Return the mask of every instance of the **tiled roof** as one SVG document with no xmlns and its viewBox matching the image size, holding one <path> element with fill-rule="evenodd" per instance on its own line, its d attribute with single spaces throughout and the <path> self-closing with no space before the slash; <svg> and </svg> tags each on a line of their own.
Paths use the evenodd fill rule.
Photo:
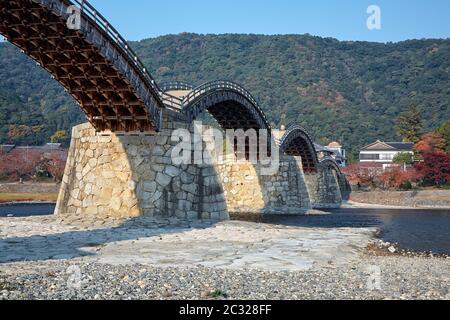
<svg viewBox="0 0 450 320">
<path fill-rule="evenodd" d="M 330 148 L 340 148 L 342 147 L 340 143 L 336 142 L 332 142 L 327 146 Z"/>
<path fill-rule="evenodd" d="M 375 142 L 362 148 L 361 151 L 412 151 L 414 146 L 414 143 L 394 142 L 383 142 L 379 140 Z"/>
<path fill-rule="evenodd" d="M 395 142 L 394 142 L 389 142 L 385 143 L 392 147 L 396 149 L 396 150 L 411 151 L 413 150 L 414 144 L 414 143 Z"/>
</svg>

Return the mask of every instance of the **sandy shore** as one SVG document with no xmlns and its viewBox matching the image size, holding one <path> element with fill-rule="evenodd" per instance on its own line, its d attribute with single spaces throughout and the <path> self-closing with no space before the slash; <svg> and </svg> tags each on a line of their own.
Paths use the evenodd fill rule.
<svg viewBox="0 0 450 320">
<path fill-rule="evenodd" d="M 93 222 L 73 221 L 68 225 L 53 217 L 34 217 L 30 218 L 0 218 L 0 299 L 201 299 L 210 298 L 210 292 L 216 291 L 215 298 L 248 299 L 449 299 L 449 282 L 450 260 L 445 258 L 411 257 L 378 255 L 366 249 L 374 240 L 374 229 L 343 228 L 339 229 L 290 227 L 233 221 L 214 224 L 173 220 L 137 219 L 133 221 L 97 221 L 97 227 L 85 227 Z M 373 287 L 374 276 L 380 286 Z"/>
</svg>

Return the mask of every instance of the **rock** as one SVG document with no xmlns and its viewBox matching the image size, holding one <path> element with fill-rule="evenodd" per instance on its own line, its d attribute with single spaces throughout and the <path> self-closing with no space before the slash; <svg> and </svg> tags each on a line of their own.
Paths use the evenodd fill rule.
<svg viewBox="0 0 450 320">
<path fill-rule="evenodd" d="M 106 170 L 102 172 L 102 176 L 106 179 L 111 179 L 115 177 L 116 176 L 114 172 L 112 171 L 106 171 Z"/>
<path fill-rule="evenodd" d="M 197 189 L 198 189 L 196 184 L 183 184 L 181 188 L 182 188 L 182 190 L 191 194 L 195 194 L 197 193 Z"/>
<path fill-rule="evenodd" d="M 395 247 L 394 246 L 390 246 L 388 249 L 389 252 L 391 253 L 395 253 L 397 251 Z"/>
<path fill-rule="evenodd" d="M 154 193 L 156 191 L 157 187 L 157 186 L 156 182 L 152 181 L 153 182 L 145 182 L 144 185 L 144 190 L 145 192 Z"/>
<path fill-rule="evenodd" d="M 119 211 L 122 205 L 121 198 L 119 197 L 113 197 L 111 200 L 110 205 L 111 209 L 117 212 L 118 211 Z"/>
<path fill-rule="evenodd" d="M 175 177 L 179 175 L 180 173 L 180 169 L 174 166 L 168 166 L 166 167 L 164 172 L 171 177 Z"/>
<path fill-rule="evenodd" d="M 97 159 L 93 158 L 94 159 L 90 159 L 88 163 L 90 164 L 88 165 L 92 168 L 95 168 L 97 164 Z"/>
<path fill-rule="evenodd" d="M 162 173 L 158 173 L 156 177 L 156 182 L 157 182 L 163 187 L 165 187 L 169 185 L 171 181 L 171 177 L 167 175 Z"/>
<path fill-rule="evenodd" d="M 86 195 L 91 195 L 92 193 L 92 189 L 93 185 L 91 183 L 87 183 L 85 187 L 84 191 Z"/>
<path fill-rule="evenodd" d="M 154 203 L 160 199 L 162 195 L 162 192 L 160 191 L 156 191 L 150 198 L 150 202 L 153 203 Z"/>
<path fill-rule="evenodd" d="M 153 154 L 155 156 L 163 156 L 165 153 L 165 151 L 163 147 L 159 146 L 155 146 L 153 149 L 152 155 Z"/>
</svg>

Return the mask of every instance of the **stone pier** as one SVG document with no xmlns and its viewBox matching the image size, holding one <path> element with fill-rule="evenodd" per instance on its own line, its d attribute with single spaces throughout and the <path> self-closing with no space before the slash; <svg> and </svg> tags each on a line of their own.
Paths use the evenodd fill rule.
<svg viewBox="0 0 450 320">
<path fill-rule="evenodd" d="M 154 135 L 126 135 L 97 133 L 90 124 L 83 124 L 73 128 L 72 139 L 67 164 L 56 208 L 56 214 L 94 215 L 103 218 L 130 218 L 142 216 L 161 217 L 175 217 L 185 219 L 228 220 L 232 213 L 288 214 L 302 214 L 311 208 L 338 207 L 343 202 L 336 173 L 327 166 L 320 166 L 317 174 L 303 174 L 301 158 L 281 155 L 279 171 L 273 176 L 261 176 L 259 164 L 233 162 L 216 165 L 173 165 L 171 156 L 173 147 L 179 143 L 171 140 L 174 129 L 185 129 L 192 130 L 192 126 L 188 125 L 184 122 L 165 121 L 165 129 Z"/>
</svg>

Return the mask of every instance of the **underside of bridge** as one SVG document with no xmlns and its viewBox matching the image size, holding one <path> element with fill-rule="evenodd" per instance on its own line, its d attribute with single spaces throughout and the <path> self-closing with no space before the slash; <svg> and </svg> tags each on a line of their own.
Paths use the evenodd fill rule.
<svg viewBox="0 0 450 320">
<path fill-rule="evenodd" d="M 202 112 L 208 112 L 220 124 L 223 129 L 266 130 L 270 133 L 271 127 L 264 114 L 251 94 L 242 87 L 235 83 L 227 81 L 216 81 L 204 84 L 192 90 L 182 101 L 182 111 L 190 121 L 195 120 Z"/>
<path fill-rule="evenodd" d="M 239 104 L 233 101 L 225 101 L 212 106 L 207 110 L 221 126 L 224 129 L 241 129 L 245 130 L 254 129 L 256 130 L 261 129 L 257 121 L 250 112 Z"/>
<path fill-rule="evenodd" d="M 64 1 L 0 0 L 0 32 L 12 43 L 18 47 L 52 75 L 74 98 L 86 115 L 88 119 L 98 131 L 156 131 L 158 127 L 159 115 L 155 113 L 159 97 L 153 92 L 142 94 L 136 88 L 136 84 L 130 81 L 131 77 L 135 77 L 141 72 L 133 67 L 134 62 L 129 60 L 128 55 L 93 21 L 86 15 L 82 15 L 81 30 L 73 30 L 67 27 L 67 22 L 69 17 L 68 10 L 69 2 Z M 139 79 L 141 83 L 145 84 L 145 79 Z M 129 74 L 123 74 L 127 69 Z M 123 65 L 122 69 L 117 65 Z"/>
<path fill-rule="evenodd" d="M 305 173 L 317 173 L 318 169 L 318 161 L 316 151 L 312 140 L 304 129 L 298 126 L 294 126 L 289 128 L 286 133 L 281 142 L 281 146 L 280 147 L 282 152 L 289 156 L 301 157 L 302 161 L 303 169 Z"/>
</svg>

